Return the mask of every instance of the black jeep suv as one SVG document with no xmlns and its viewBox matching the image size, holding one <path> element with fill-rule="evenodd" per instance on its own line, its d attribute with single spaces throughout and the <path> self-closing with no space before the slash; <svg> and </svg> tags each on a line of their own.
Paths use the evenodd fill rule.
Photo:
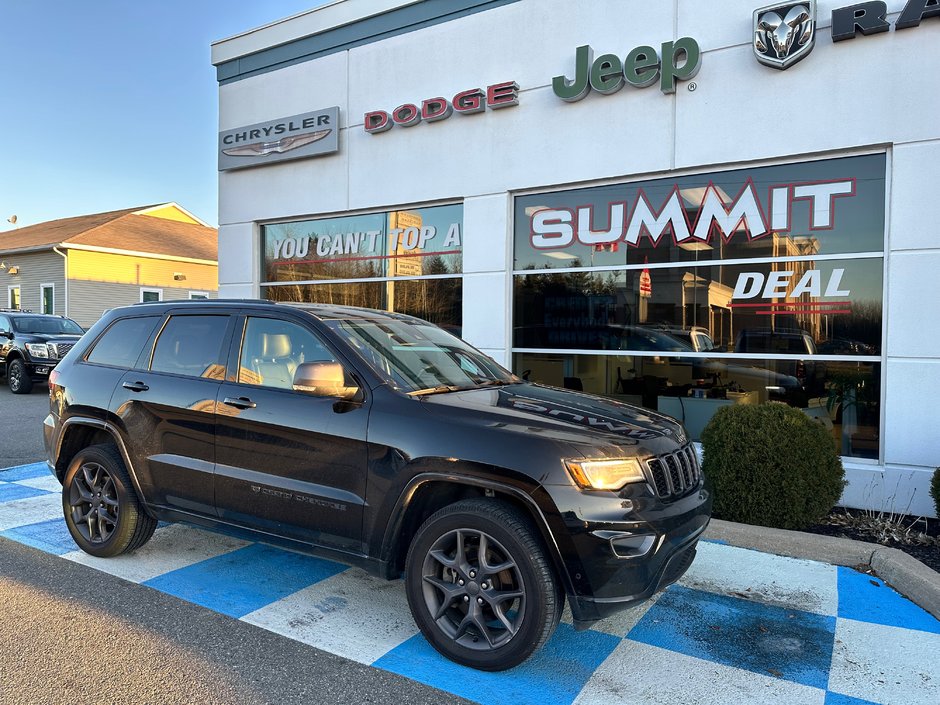
<svg viewBox="0 0 940 705">
<path fill-rule="evenodd" d="M 45 383 L 50 371 L 81 337 L 85 331 L 76 323 L 66 317 L 9 309 L 0 309 L 0 376 L 5 376 L 11 392 L 15 394 L 28 394 L 32 389 L 34 383 Z"/>
<path fill-rule="evenodd" d="M 559 621 L 566 595 L 578 628 L 648 598 L 684 574 L 709 519 L 711 500 L 704 488 L 696 454 L 680 425 L 668 417 L 599 397 L 524 382 L 459 339 L 426 322 L 405 315 L 346 307 L 221 300 L 140 304 L 108 312 L 53 371 L 44 433 L 51 469 L 63 485 L 63 508 L 68 529 L 81 549 L 98 556 L 113 556 L 141 547 L 154 532 L 158 519 L 249 529 L 263 539 L 361 567 L 391 580 L 404 576 L 408 601 L 417 625 L 436 650 L 461 664 L 498 671 L 522 662 L 548 639 Z"/>
</svg>

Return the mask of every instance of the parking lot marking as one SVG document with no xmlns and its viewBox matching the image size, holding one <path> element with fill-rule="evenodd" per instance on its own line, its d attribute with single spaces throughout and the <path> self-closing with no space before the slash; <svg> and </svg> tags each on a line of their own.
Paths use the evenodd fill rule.
<svg viewBox="0 0 940 705">
<path fill-rule="evenodd" d="M 838 568 L 840 599 L 838 613 L 840 617 L 885 625 L 931 632 L 940 634 L 940 621 L 914 603 L 900 596 L 878 578 L 843 567 Z M 936 659 L 940 662 L 940 651 Z"/>
<path fill-rule="evenodd" d="M 512 703 L 516 705 L 568 705 L 574 700 L 599 666 L 620 643 L 618 638 L 592 630 L 578 633 L 569 625 L 560 625 L 548 643 L 528 660 L 510 671 L 498 672 L 482 672 L 459 665 L 443 658 L 419 635 L 410 639 L 375 662 L 375 666 L 410 678 L 480 703 Z"/>
<path fill-rule="evenodd" d="M 246 537 L 162 522 L 150 543 L 132 554 L 114 559 L 97 559 L 77 550 L 62 518 L 61 494 L 42 462 L 0 471 L 0 483 L 25 488 L 39 494 L 0 502 L 0 535 L 131 581 L 138 582 L 324 650 L 412 678 L 481 703 L 609 705 L 784 703 L 788 705 L 860 705 L 873 704 L 936 705 L 940 699 L 940 622 L 872 576 L 816 562 L 784 558 L 712 542 L 702 542 L 696 561 L 683 579 L 649 603 L 597 623 L 590 630 L 575 633 L 567 608 L 561 625 L 547 645 L 524 664 L 504 673 L 482 673 L 446 661 L 419 636 L 408 609 L 402 583 L 376 579 L 357 569 L 258 543 Z"/>
<path fill-rule="evenodd" d="M 57 518 L 36 523 L 23 525 L 0 532 L 0 536 L 5 537 L 55 555 L 62 555 L 74 549 L 75 545 L 63 519 Z"/>
<path fill-rule="evenodd" d="M 333 562 L 258 543 L 193 564 L 147 580 L 143 584 L 227 615 L 238 618 L 306 587 L 345 570 L 346 566 Z"/>
<path fill-rule="evenodd" d="M 684 585 L 709 592 L 732 595 L 737 592 L 739 597 L 814 613 L 833 616 L 837 614 L 839 598 L 838 574 L 835 567 L 821 562 L 772 555 L 737 547 L 707 542 L 699 544 L 697 557 L 683 579 Z M 747 576 L 747 592 L 740 592 L 741 576 Z M 734 571 L 728 571 L 729 562 L 736 566 Z"/>
<path fill-rule="evenodd" d="M 797 610 L 788 610 L 777 606 L 675 586 L 664 594 L 628 636 L 632 640 L 656 646 L 706 660 L 774 676 L 821 689 L 826 689 L 831 661 L 836 618 Z"/>
<path fill-rule="evenodd" d="M 63 555 L 66 559 L 89 566 L 133 582 L 140 583 L 171 572 L 250 545 L 248 541 L 182 524 L 171 524 L 159 527 L 150 541 L 135 552 L 112 558 L 98 558 L 77 549 Z"/>
<path fill-rule="evenodd" d="M 359 569 L 349 569 L 243 616 L 242 620 L 290 638 L 367 665 L 371 664 L 389 651 L 417 634 L 418 630 L 407 608 L 402 582 L 376 578 Z"/>
<path fill-rule="evenodd" d="M 834 691 L 872 702 L 901 705 L 935 705 L 940 702 L 940 634 L 886 626 L 875 623 L 839 618 L 835 635 L 836 640 L 828 688 Z"/>
<path fill-rule="evenodd" d="M 575 705 L 610 705 L 614 703 L 654 705 L 749 705 L 755 703 L 771 703 L 787 705 L 824 705 L 825 690 L 774 677 L 771 673 L 758 673 L 706 660 L 626 639 L 617 648 L 595 673 L 575 701 Z"/>
</svg>

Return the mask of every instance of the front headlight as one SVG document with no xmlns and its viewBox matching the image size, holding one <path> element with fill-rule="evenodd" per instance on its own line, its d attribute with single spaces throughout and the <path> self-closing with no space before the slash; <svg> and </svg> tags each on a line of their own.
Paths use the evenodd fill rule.
<svg viewBox="0 0 940 705">
<path fill-rule="evenodd" d="M 27 343 L 25 346 L 31 357 L 47 359 L 49 358 L 49 352 L 46 344 Z"/>
<path fill-rule="evenodd" d="M 617 490 L 629 483 L 646 481 L 638 459 L 633 458 L 628 459 L 602 460 L 566 460 L 565 464 L 574 481 L 583 489 Z"/>
</svg>

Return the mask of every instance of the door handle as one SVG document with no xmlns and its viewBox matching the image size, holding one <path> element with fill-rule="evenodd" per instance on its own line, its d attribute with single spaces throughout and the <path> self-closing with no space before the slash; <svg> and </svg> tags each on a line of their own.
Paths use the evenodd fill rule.
<svg viewBox="0 0 940 705">
<path fill-rule="evenodd" d="M 236 398 L 232 397 L 227 397 L 223 399 L 223 403 L 240 409 L 245 409 L 256 408 L 257 404 L 246 397 L 240 397 Z"/>
<path fill-rule="evenodd" d="M 127 389 L 134 392 L 140 392 L 149 390 L 149 386 L 143 382 L 137 381 L 139 382 L 125 382 L 122 384 L 123 388 Z"/>
</svg>

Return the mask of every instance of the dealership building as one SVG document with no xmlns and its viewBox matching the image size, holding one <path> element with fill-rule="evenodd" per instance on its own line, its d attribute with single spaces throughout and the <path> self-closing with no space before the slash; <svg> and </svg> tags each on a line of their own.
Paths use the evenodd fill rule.
<svg viewBox="0 0 940 705">
<path fill-rule="evenodd" d="M 219 84 L 219 295 L 366 306 L 414 314 L 448 328 L 528 380 L 601 394 L 683 419 L 694 439 L 719 407 L 778 400 L 801 409 L 827 427 L 848 473 L 843 504 L 933 516 L 929 478 L 940 463 L 940 438 L 931 419 L 940 412 L 940 232 L 932 216 L 940 157 L 940 99 L 935 68 L 940 64 L 940 2 L 930 0 L 766 2 L 505 0 L 342 0 L 213 44 Z"/>
</svg>

